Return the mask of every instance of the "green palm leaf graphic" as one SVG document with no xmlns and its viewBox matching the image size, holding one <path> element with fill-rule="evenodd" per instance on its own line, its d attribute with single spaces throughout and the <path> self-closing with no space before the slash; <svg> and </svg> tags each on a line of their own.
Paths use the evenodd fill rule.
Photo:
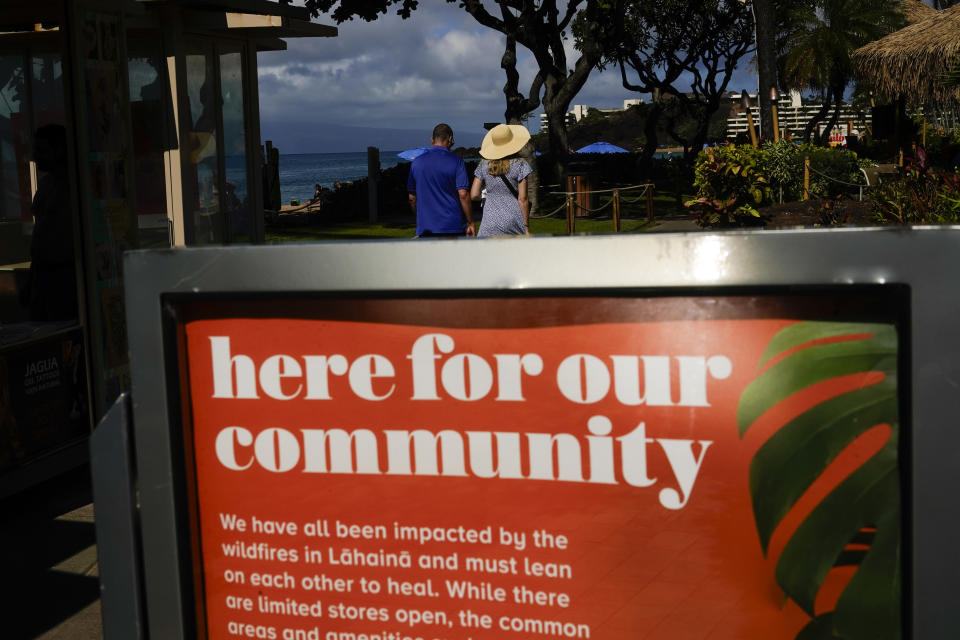
<svg viewBox="0 0 960 640">
<path fill-rule="evenodd" d="M 775 578 L 782 590 L 813 618 L 796 639 L 843 638 L 853 640 L 900 638 L 900 503 L 897 458 L 898 418 L 897 385 L 897 334 L 892 325 L 855 323 L 803 322 L 782 329 L 770 342 L 761 359 L 761 367 L 778 356 L 786 355 L 764 371 L 743 391 L 738 408 L 738 427 L 741 438 L 761 415 L 794 394 L 815 384 L 848 375 L 876 372 L 884 374 L 882 381 L 838 395 L 811 407 L 787 423 L 759 448 L 750 465 L 750 488 L 757 530 L 765 554 L 774 531 L 798 500 L 851 442 L 876 425 L 888 424 L 893 432 L 885 446 L 833 489 L 802 522 L 786 544 L 776 566 Z M 858 568 L 840 596 L 834 611 L 815 617 L 814 603 L 828 571 L 838 565 L 854 565 Z M 867 546 L 866 550 L 844 550 L 851 542 Z"/>
</svg>

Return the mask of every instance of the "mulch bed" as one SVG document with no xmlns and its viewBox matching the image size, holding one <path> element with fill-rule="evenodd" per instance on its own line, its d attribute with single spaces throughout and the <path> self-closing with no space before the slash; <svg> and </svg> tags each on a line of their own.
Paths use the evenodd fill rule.
<svg viewBox="0 0 960 640">
<path fill-rule="evenodd" d="M 846 226 L 876 226 L 877 224 L 870 213 L 871 203 L 869 199 L 862 201 L 845 199 L 834 205 L 833 224 L 831 225 L 827 216 L 821 213 L 825 203 L 818 199 L 806 201 L 787 202 L 758 209 L 764 221 L 763 228 L 768 229 L 803 227 Z"/>
</svg>

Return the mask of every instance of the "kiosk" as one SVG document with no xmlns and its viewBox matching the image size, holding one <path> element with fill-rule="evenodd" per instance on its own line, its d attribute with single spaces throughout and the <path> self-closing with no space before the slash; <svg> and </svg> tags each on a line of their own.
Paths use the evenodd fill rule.
<svg viewBox="0 0 960 640">
<path fill-rule="evenodd" d="M 98 536 L 112 531 L 113 543 L 101 546 L 104 624 L 109 637 L 193 637 L 360 638 L 765 638 L 825 637 L 934 639 L 948 636 L 960 623 L 954 603 L 960 559 L 952 538 L 960 517 L 949 489 L 958 485 L 956 428 L 960 298 L 946 275 L 957 271 L 960 228 L 925 228 L 559 238 L 326 244 L 130 252 L 125 258 L 133 388 L 98 430 L 93 452 L 126 451 L 126 464 L 94 464 Z"/>
</svg>

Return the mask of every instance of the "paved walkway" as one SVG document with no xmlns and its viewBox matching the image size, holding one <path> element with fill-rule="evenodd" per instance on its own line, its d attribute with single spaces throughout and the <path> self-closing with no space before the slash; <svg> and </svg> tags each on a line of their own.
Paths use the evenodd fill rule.
<svg viewBox="0 0 960 640">
<path fill-rule="evenodd" d="M 32 639 L 53 640 L 96 640 L 102 638 L 94 520 L 88 468 L 81 468 L 0 503 L 0 555 L 3 561 L 3 586 L 0 590 L 0 636 L 6 640 Z"/>
</svg>

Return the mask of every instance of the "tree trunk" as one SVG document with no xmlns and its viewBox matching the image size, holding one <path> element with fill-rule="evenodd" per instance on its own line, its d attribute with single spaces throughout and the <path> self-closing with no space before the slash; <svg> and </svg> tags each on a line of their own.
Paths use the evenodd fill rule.
<svg viewBox="0 0 960 640">
<path fill-rule="evenodd" d="M 566 111 L 568 104 L 555 98 L 553 88 L 555 81 L 552 77 L 545 82 L 546 90 L 543 102 L 544 111 L 547 117 L 549 150 L 551 159 L 553 161 L 558 180 L 562 182 L 568 160 L 568 139 L 566 127 Z"/>
<path fill-rule="evenodd" d="M 829 145 L 829 138 L 832 131 L 839 119 L 841 104 L 842 106 L 843 90 L 841 87 L 838 91 L 836 88 L 833 92 L 834 96 L 833 105 L 833 112 L 829 121 L 824 131 L 819 138 L 819 143 L 825 146 Z"/>
<path fill-rule="evenodd" d="M 773 140 L 772 134 L 774 126 L 771 108 L 770 89 L 778 86 L 777 79 L 777 60 L 775 40 L 775 0 L 753 0 L 753 9 L 756 28 L 756 53 L 759 82 L 758 94 L 762 136 Z"/>
<path fill-rule="evenodd" d="M 825 117 L 829 110 L 831 105 L 829 91 L 824 97 L 824 101 L 819 111 L 809 120 L 804 129 L 804 142 L 809 144 L 812 133 L 816 127 L 817 124 Z"/>
<path fill-rule="evenodd" d="M 504 54 L 502 58 L 501 65 L 507 75 L 507 81 L 503 89 L 506 98 L 505 123 L 510 124 L 523 124 L 524 117 L 539 105 L 539 77 L 535 80 L 532 89 L 532 94 L 529 99 L 519 92 L 519 74 L 516 68 L 516 40 L 508 35 L 506 42 Z M 532 143 L 528 143 L 521 151 L 520 155 L 534 171 L 527 177 L 527 190 L 531 214 L 537 213 L 539 209 L 539 175 L 536 162 L 535 149 Z"/>
</svg>

